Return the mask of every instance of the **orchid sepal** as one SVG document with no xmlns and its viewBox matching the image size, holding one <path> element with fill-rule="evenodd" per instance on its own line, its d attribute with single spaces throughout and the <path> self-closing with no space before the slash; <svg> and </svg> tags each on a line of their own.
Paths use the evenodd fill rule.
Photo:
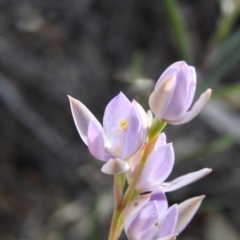
<svg viewBox="0 0 240 240">
<path fill-rule="evenodd" d="M 169 192 L 174 191 L 185 186 L 190 184 L 206 176 L 212 172 L 212 169 L 206 168 L 193 172 L 183 175 L 169 182 L 163 182 L 160 186 L 161 189 L 165 192 Z"/>
<path fill-rule="evenodd" d="M 183 231 L 185 227 L 186 227 L 193 217 L 200 206 L 202 202 L 205 197 L 205 195 L 203 195 L 201 196 L 195 197 L 188 199 L 184 201 L 178 205 L 178 209 L 179 215 L 177 223 L 175 230 L 176 233 L 179 233 Z"/>
</svg>

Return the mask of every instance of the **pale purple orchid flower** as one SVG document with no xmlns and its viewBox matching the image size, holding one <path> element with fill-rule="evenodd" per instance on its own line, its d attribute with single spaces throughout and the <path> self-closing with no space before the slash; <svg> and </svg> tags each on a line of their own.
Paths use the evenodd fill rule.
<svg viewBox="0 0 240 240">
<path fill-rule="evenodd" d="M 158 120 L 162 121 L 166 121 L 171 124 L 175 125 L 182 124 L 188 122 L 198 115 L 198 114 L 204 107 L 208 101 L 211 95 L 211 89 L 207 89 L 189 111 L 188 110 L 192 104 L 193 99 L 195 94 L 196 86 L 196 72 L 194 67 L 188 65 L 183 61 L 179 61 L 169 66 L 163 73 L 158 80 L 155 86 L 154 90 L 150 96 L 149 100 L 149 104 L 152 111 Z"/>
<path fill-rule="evenodd" d="M 162 132 L 159 136 L 154 148 L 149 157 L 139 178 L 135 188 L 137 192 L 141 193 L 149 191 L 154 191 L 161 188 L 164 192 L 168 192 L 176 190 L 198 180 L 203 177 L 210 173 L 213 170 L 206 168 L 202 169 L 198 171 L 187 174 L 177 178 L 169 182 L 164 182 L 168 177 L 172 171 L 174 164 L 174 151 L 172 143 L 166 143 L 166 135 Z M 136 175 L 141 155 L 141 151 L 138 151 L 132 156 L 128 160 L 130 168 L 127 173 L 127 178 L 129 183 L 131 183 Z"/>
<path fill-rule="evenodd" d="M 181 231 L 185 228 L 192 218 L 196 212 L 200 205 L 204 197 L 205 196 L 201 196 L 189 199 L 179 204 L 180 205 L 175 204 L 168 209 L 168 203 L 164 192 L 160 191 L 156 191 L 156 192 L 139 196 L 127 205 L 123 212 L 123 219 L 124 229 L 127 236 L 129 240 L 174 240 Z"/>
<path fill-rule="evenodd" d="M 73 116 L 75 124 L 80 135 L 85 144 L 88 146 L 89 150 L 94 157 L 105 162 L 101 170 L 107 174 L 116 174 L 126 172 L 129 168 L 129 164 L 125 161 L 139 149 L 141 148 L 147 138 L 149 125 L 150 125 L 149 118 L 141 106 L 135 100 L 131 103 L 123 93 L 120 93 L 110 101 L 106 107 L 103 119 L 103 128 L 95 117 L 88 109 L 86 106 L 79 101 L 69 96 Z"/>
<path fill-rule="evenodd" d="M 153 240 L 158 238 L 162 238 L 173 234 L 177 224 L 178 214 L 178 210 L 177 205 L 174 205 L 168 209 L 168 203 L 164 193 L 162 191 L 158 191 L 153 194 L 142 195 L 131 202 L 126 207 L 123 212 L 124 229 L 129 240 Z"/>
</svg>

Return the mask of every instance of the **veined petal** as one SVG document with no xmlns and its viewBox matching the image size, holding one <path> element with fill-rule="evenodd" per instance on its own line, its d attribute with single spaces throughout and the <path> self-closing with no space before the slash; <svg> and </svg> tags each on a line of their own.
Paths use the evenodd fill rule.
<svg viewBox="0 0 240 240">
<path fill-rule="evenodd" d="M 159 187 L 160 184 L 168 177 L 172 170 L 174 162 L 174 153 L 173 148 L 171 143 L 159 147 L 151 153 L 145 166 L 138 182 L 136 188 L 139 192 L 150 191 L 154 190 Z"/>
<path fill-rule="evenodd" d="M 114 139 L 112 143 L 112 145 L 109 149 L 109 151 L 113 158 L 122 158 L 122 152 L 123 144 L 124 140 L 123 137 L 118 137 Z"/>
<path fill-rule="evenodd" d="M 159 235 L 160 238 L 168 236 L 174 233 L 174 229 L 175 230 L 178 218 L 178 208 L 176 203 L 175 205 L 171 206 L 168 210 L 165 217 L 162 222 L 160 230 Z"/>
<path fill-rule="evenodd" d="M 142 123 L 142 127 L 145 129 L 150 127 L 151 123 L 151 119 L 150 118 L 141 105 L 135 100 L 134 101 L 133 99 L 132 104 L 138 115 L 141 123 Z M 151 114 L 151 111 L 150 112 Z"/>
<path fill-rule="evenodd" d="M 104 135 L 103 130 L 95 120 L 90 120 L 88 127 L 87 145 L 88 145 L 89 150 L 94 157 L 100 160 L 105 161 L 107 160 L 105 156 L 106 156 L 105 152 L 104 139 Z"/>
<path fill-rule="evenodd" d="M 188 66 L 188 69 L 186 75 L 187 73 L 187 79 L 191 80 L 191 81 L 188 86 L 188 88 L 186 92 L 187 93 L 186 100 L 186 102 L 189 104 L 186 104 L 185 108 L 186 112 L 190 107 L 192 104 L 193 99 L 195 94 L 197 82 L 197 77 L 195 68 L 191 66 Z"/>
<path fill-rule="evenodd" d="M 190 67 L 186 66 L 186 67 L 180 69 L 177 73 L 175 77 L 176 79 L 175 87 L 168 105 L 164 113 L 164 114 L 163 118 L 170 122 L 183 114 L 188 110 L 192 103 L 195 92 L 196 84 L 196 79 L 195 81 L 191 78 L 187 77 L 189 76 L 189 70 L 192 71 L 192 67 Z"/>
<path fill-rule="evenodd" d="M 210 89 L 209 89 L 204 92 L 193 106 L 190 111 L 189 111 L 185 113 L 177 119 L 175 120 L 167 121 L 171 124 L 176 125 L 185 123 L 190 121 L 199 114 L 199 113 L 204 107 L 210 98 L 212 90 Z"/>
<path fill-rule="evenodd" d="M 132 110 L 128 118 L 128 126 L 126 131 L 125 134 L 123 142 L 121 158 L 126 159 L 128 158 L 136 152 L 143 144 L 143 143 L 141 140 L 141 130 L 140 122 L 138 118 L 134 109 L 132 107 Z"/>
<path fill-rule="evenodd" d="M 129 169 L 129 166 L 127 162 L 119 158 L 111 158 L 105 163 L 101 169 L 102 172 L 106 174 L 113 175 L 125 172 Z"/>
<path fill-rule="evenodd" d="M 176 78 L 173 74 L 173 76 L 170 76 L 167 80 L 160 83 L 161 84 L 156 85 L 156 87 L 152 93 L 149 98 L 149 105 L 151 109 L 154 114 L 158 119 L 158 120 L 162 120 L 163 115 L 166 108 L 168 107 L 169 103 L 170 100 L 174 91 L 175 86 L 176 82 Z M 161 100 L 160 98 L 161 95 Z"/>
<path fill-rule="evenodd" d="M 141 126 L 140 126 L 142 130 L 141 131 L 141 138 L 140 142 L 143 144 L 146 140 L 148 135 L 148 131 L 150 127 L 151 123 L 151 119 L 150 121 L 149 117 L 143 108 L 137 101 L 133 100 L 132 103 L 133 106 L 136 111 L 141 124 Z"/>
<path fill-rule="evenodd" d="M 125 232 L 127 233 L 130 226 L 133 221 L 139 212 L 143 207 L 149 200 L 152 194 L 152 193 L 148 194 L 141 195 L 135 199 L 130 202 L 125 208 L 123 211 L 123 221 Z"/>
<path fill-rule="evenodd" d="M 212 170 L 208 168 L 205 168 L 198 171 L 190 173 L 187 174 L 177 178 L 169 182 L 165 182 L 161 184 L 161 186 L 164 191 L 165 192 L 169 192 L 174 191 L 185 186 L 194 182 L 206 176 L 207 175 L 212 172 Z"/>
<path fill-rule="evenodd" d="M 104 131 L 108 140 L 112 142 L 114 138 L 112 131 L 118 127 L 120 127 L 120 126 L 121 121 L 128 119 L 128 117 L 132 109 L 132 104 L 122 92 L 121 92 L 109 102 L 105 110 L 105 111 L 103 119 L 103 125 Z"/>
<path fill-rule="evenodd" d="M 192 198 L 191 198 L 183 202 L 178 205 L 178 209 L 179 215 L 176 228 L 175 231 L 176 233 L 180 233 L 187 225 L 191 220 L 195 214 L 199 207 L 201 203 L 205 196 L 203 195 L 204 196 L 200 196 Z"/>
<path fill-rule="evenodd" d="M 162 238 L 155 239 L 158 240 L 175 240 L 178 235 L 177 234 L 173 234 Z"/>
<path fill-rule="evenodd" d="M 86 106 L 79 101 L 75 99 L 70 96 L 67 97 L 69 97 L 71 109 L 75 124 L 80 135 L 85 144 L 87 144 L 87 139 L 88 125 L 91 119 L 97 122 L 101 127 L 101 125 L 95 117 L 88 109 Z"/>
</svg>

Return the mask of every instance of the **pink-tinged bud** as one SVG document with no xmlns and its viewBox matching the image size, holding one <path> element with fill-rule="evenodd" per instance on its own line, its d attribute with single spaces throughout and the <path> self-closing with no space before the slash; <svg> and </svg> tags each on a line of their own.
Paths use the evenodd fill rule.
<svg viewBox="0 0 240 240">
<path fill-rule="evenodd" d="M 196 88 L 196 72 L 194 67 L 187 65 L 184 61 L 180 61 L 175 63 L 168 67 L 160 77 L 155 86 L 154 90 L 150 96 L 149 100 L 149 104 L 152 111 L 158 120 L 163 121 L 167 121 L 168 123 L 176 125 L 185 123 L 191 120 L 201 111 L 208 101 L 211 95 L 211 89 L 206 90 L 200 97 L 190 110 L 189 109 L 192 104 Z"/>
</svg>

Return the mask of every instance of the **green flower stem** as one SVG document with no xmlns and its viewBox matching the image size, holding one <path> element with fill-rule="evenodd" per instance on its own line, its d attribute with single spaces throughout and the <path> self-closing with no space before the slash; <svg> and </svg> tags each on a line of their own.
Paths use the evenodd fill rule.
<svg viewBox="0 0 240 240">
<path fill-rule="evenodd" d="M 125 185 L 126 175 L 125 173 L 119 173 L 121 174 L 117 174 L 116 177 L 117 184 L 121 190 L 123 190 Z"/>
<path fill-rule="evenodd" d="M 125 184 L 125 180 L 126 176 L 121 174 L 115 175 L 114 178 L 115 205 L 112 220 L 109 237 L 108 240 L 117 240 L 119 237 L 121 233 L 123 226 L 122 216 L 122 212 L 128 203 L 139 195 L 135 189 L 138 181 L 144 168 L 149 156 L 151 153 L 155 145 L 159 135 L 166 125 L 167 124 L 166 120 L 161 122 L 155 118 L 149 132 L 149 135 L 147 143 L 143 146 L 142 153 L 139 166 L 136 173 L 135 177 L 132 182 L 129 186 L 122 200 L 119 203 L 119 196 L 117 192 L 116 188 L 123 190 Z"/>
<path fill-rule="evenodd" d="M 235 4 L 234 9 L 231 13 L 226 13 L 228 14 L 222 12 L 222 17 L 219 19 L 217 28 L 213 37 L 213 43 L 218 44 L 222 43 L 228 36 L 234 25 L 239 16 L 240 12 L 240 1 L 238 0 L 233 4 Z"/>
<path fill-rule="evenodd" d="M 130 185 L 120 205 L 120 208 L 123 209 L 124 209 L 127 204 L 132 198 L 133 193 L 135 192 L 135 188 L 137 183 L 139 179 L 149 156 L 153 149 L 157 140 L 157 137 L 151 141 L 148 141 L 143 147 L 142 156 L 141 154 L 140 164 L 137 171 L 134 179 Z"/>
<path fill-rule="evenodd" d="M 131 199 L 132 201 L 132 195 L 134 194 L 136 185 L 141 174 L 147 161 L 147 159 L 149 155 L 153 149 L 157 140 L 157 138 L 156 137 L 153 141 L 149 142 L 148 141 L 144 147 L 143 152 L 143 153 L 141 157 L 140 164 L 137 171 L 136 175 L 133 181 L 130 185 L 123 199 L 120 203 L 120 205 L 115 207 L 113 215 L 111 227 L 110 231 L 109 240 L 117 240 L 118 234 L 119 236 L 119 231 L 121 231 L 122 227 L 122 223 L 117 223 L 120 221 L 122 222 L 121 217 L 122 212 L 123 210 L 130 201 Z"/>
<path fill-rule="evenodd" d="M 114 175 L 114 180 L 113 189 L 115 202 L 114 205 L 114 210 L 112 218 L 110 231 L 108 240 L 113 240 L 118 239 L 118 236 L 116 236 L 116 231 L 118 224 L 120 218 L 121 220 L 121 214 L 122 212 L 120 208 L 118 207 L 122 199 L 124 186 L 125 185 L 126 175 L 125 173 L 121 173 L 121 174 Z"/>
<path fill-rule="evenodd" d="M 176 40 L 176 44 L 181 55 L 187 62 L 193 63 L 193 58 L 192 53 L 190 47 L 189 40 L 186 28 L 183 17 L 181 16 L 180 9 L 176 0 L 164 0 L 164 1 L 168 15 L 173 31 Z"/>
<path fill-rule="evenodd" d="M 121 218 L 122 210 L 120 209 L 116 206 L 115 205 L 113 214 L 112 219 L 111 226 L 108 240 L 117 240 L 120 234 L 117 234 L 117 230 L 119 227 L 118 228 L 118 223 Z"/>
<path fill-rule="evenodd" d="M 151 127 L 149 131 L 148 142 L 151 142 L 153 140 L 160 134 L 167 124 L 167 122 L 165 121 L 160 121 L 155 117 L 153 120 Z"/>
</svg>

